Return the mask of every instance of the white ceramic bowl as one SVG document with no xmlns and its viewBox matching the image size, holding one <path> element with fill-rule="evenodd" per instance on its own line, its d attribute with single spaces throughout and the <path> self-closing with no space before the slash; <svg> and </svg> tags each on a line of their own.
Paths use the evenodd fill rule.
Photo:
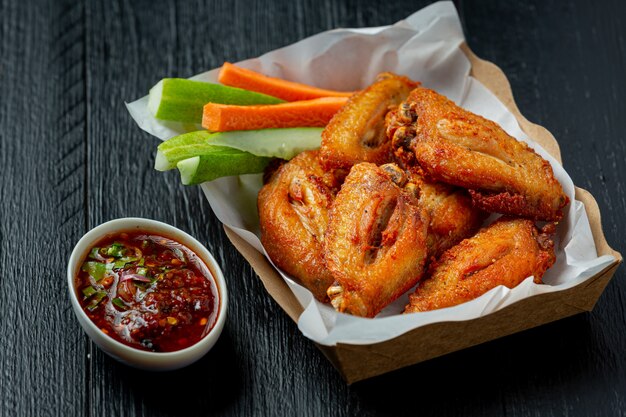
<svg viewBox="0 0 626 417">
<path fill-rule="evenodd" d="M 192 236 L 172 226 L 158 221 L 140 218 L 121 218 L 107 222 L 96 227 L 84 235 L 76 245 L 70 257 L 67 270 L 68 287 L 73 308 L 77 318 L 84 330 L 95 343 L 105 352 L 119 361 L 137 368 L 150 370 L 163 371 L 182 368 L 196 361 L 205 355 L 214 345 L 220 336 L 226 319 L 228 298 L 226 285 L 221 269 L 209 251 Z M 190 347 L 177 351 L 164 353 L 144 351 L 127 346 L 106 335 L 92 322 L 83 310 L 77 297 L 77 292 L 75 286 L 75 278 L 78 271 L 92 246 L 106 235 L 128 231 L 140 230 L 165 235 L 185 245 L 199 256 L 205 263 L 211 272 L 215 280 L 218 291 L 219 309 L 215 325 L 205 337 Z"/>
</svg>

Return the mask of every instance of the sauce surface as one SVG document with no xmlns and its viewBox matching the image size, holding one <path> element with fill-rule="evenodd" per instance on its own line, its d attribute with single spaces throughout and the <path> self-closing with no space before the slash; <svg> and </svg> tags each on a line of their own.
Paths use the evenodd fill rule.
<svg viewBox="0 0 626 417">
<path fill-rule="evenodd" d="M 77 295 L 83 309 L 89 318 L 105 333 L 124 344 L 138 349 L 157 352 L 168 352 L 180 350 L 195 344 L 209 332 L 216 322 L 219 305 L 218 289 L 208 267 L 193 251 L 176 241 L 163 236 L 142 232 L 124 232 L 105 236 L 91 249 L 81 267 L 76 278 Z"/>
</svg>

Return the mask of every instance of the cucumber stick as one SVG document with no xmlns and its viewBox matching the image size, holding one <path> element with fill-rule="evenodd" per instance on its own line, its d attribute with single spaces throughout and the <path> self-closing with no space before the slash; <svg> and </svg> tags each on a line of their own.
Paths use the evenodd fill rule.
<svg viewBox="0 0 626 417">
<path fill-rule="evenodd" d="M 302 151 L 316 149 L 320 147 L 322 128 L 286 128 L 282 129 L 272 129 L 241 131 L 234 131 L 213 133 L 206 131 L 198 131 L 177 136 L 164 142 L 159 145 L 155 162 L 155 169 L 162 171 L 175 168 L 179 161 L 197 156 L 213 153 L 216 148 L 220 148 L 225 146 L 247 152 L 260 157 L 274 157 L 289 160 Z"/>
<path fill-rule="evenodd" d="M 181 182 L 185 185 L 193 185 L 208 181 L 211 181 L 220 177 L 227 176 L 257 173 L 262 173 L 271 160 L 271 158 L 263 157 L 259 157 L 246 152 L 226 147 L 219 147 L 220 149 L 207 154 L 197 156 L 179 161 L 177 165 L 181 178 Z"/>
<path fill-rule="evenodd" d="M 157 149 L 157 154 L 155 160 L 155 169 L 159 171 L 164 171 L 176 168 L 177 163 L 182 160 L 205 154 L 212 153 L 221 149 L 207 142 L 207 138 L 211 134 L 207 131 L 197 131 L 177 136 L 161 143 Z"/>
<path fill-rule="evenodd" d="M 165 78 L 158 82 L 149 92 L 148 108 L 157 119 L 170 120 L 187 123 L 202 123 L 203 106 L 207 103 L 211 102 L 223 104 L 246 105 L 267 104 L 277 104 L 285 101 L 275 97 L 238 88 L 211 83 L 175 78 Z"/>
</svg>

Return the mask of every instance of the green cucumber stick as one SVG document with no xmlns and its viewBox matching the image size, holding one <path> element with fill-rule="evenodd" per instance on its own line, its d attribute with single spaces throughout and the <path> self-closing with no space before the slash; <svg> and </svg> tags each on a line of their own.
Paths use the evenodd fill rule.
<svg viewBox="0 0 626 417">
<path fill-rule="evenodd" d="M 228 176 L 257 173 L 262 173 L 271 160 L 271 158 L 265 157 L 259 157 L 246 152 L 226 147 L 219 147 L 223 149 L 211 153 L 193 157 L 178 162 L 177 167 L 181 176 L 181 182 L 185 185 L 193 185 L 223 177 Z"/>
<path fill-rule="evenodd" d="M 164 78 L 150 89 L 149 95 L 148 108 L 153 115 L 159 119 L 201 124 L 202 120 L 203 106 L 207 103 L 211 102 L 225 104 L 243 105 L 276 104 L 284 102 L 283 100 L 267 95 L 238 88 L 211 83 L 177 78 Z"/>
<path fill-rule="evenodd" d="M 181 160 L 212 152 L 215 146 L 226 146 L 248 152 L 258 156 L 273 157 L 289 160 L 302 151 L 320 148 L 322 128 L 304 127 L 306 128 L 290 128 L 236 131 L 212 133 L 205 131 L 192 132 L 169 139 L 159 145 L 155 162 L 155 170 L 164 171 L 176 167 L 176 163 Z"/>
<path fill-rule="evenodd" d="M 159 171 L 164 171 L 176 168 L 176 164 L 180 161 L 186 159 L 215 151 L 216 148 L 208 142 L 208 138 L 213 134 L 208 131 L 202 130 L 188 133 L 177 136 L 163 142 L 158 146 L 155 161 L 155 169 Z"/>
</svg>

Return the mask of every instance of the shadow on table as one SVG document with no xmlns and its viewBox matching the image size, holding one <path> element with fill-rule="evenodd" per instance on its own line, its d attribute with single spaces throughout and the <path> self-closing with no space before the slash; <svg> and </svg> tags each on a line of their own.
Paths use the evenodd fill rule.
<svg viewBox="0 0 626 417">
<path fill-rule="evenodd" d="M 152 372 L 139 370 L 120 364 L 109 358 L 112 365 L 111 370 L 114 379 L 123 380 L 125 385 L 131 392 L 134 404 L 141 404 L 145 409 L 143 415 L 211 415 L 236 403 L 240 393 L 241 382 L 237 359 L 231 336 L 227 327 L 223 331 L 218 341 L 209 353 L 193 365 L 179 370 L 167 372 Z"/>
<path fill-rule="evenodd" d="M 537 405 L 553 407 L 557 410 L 562 406 L 555 398 L 562 398 L 571 388 L 582 389 L 587 382 L 581 380 L 594 373 L 589 369 L 593 354 L 598 354 L 591 326 L 583 314 L 567 319 L 416 365 L 375 378 L 354 384 L 349 390 L 361 407 L 369 411 L 391 415 L 484 415 L 500 415 L 504 412 L 505 398 L 526 402 L 532 409 L 534 400 Z"/>
</svg>

